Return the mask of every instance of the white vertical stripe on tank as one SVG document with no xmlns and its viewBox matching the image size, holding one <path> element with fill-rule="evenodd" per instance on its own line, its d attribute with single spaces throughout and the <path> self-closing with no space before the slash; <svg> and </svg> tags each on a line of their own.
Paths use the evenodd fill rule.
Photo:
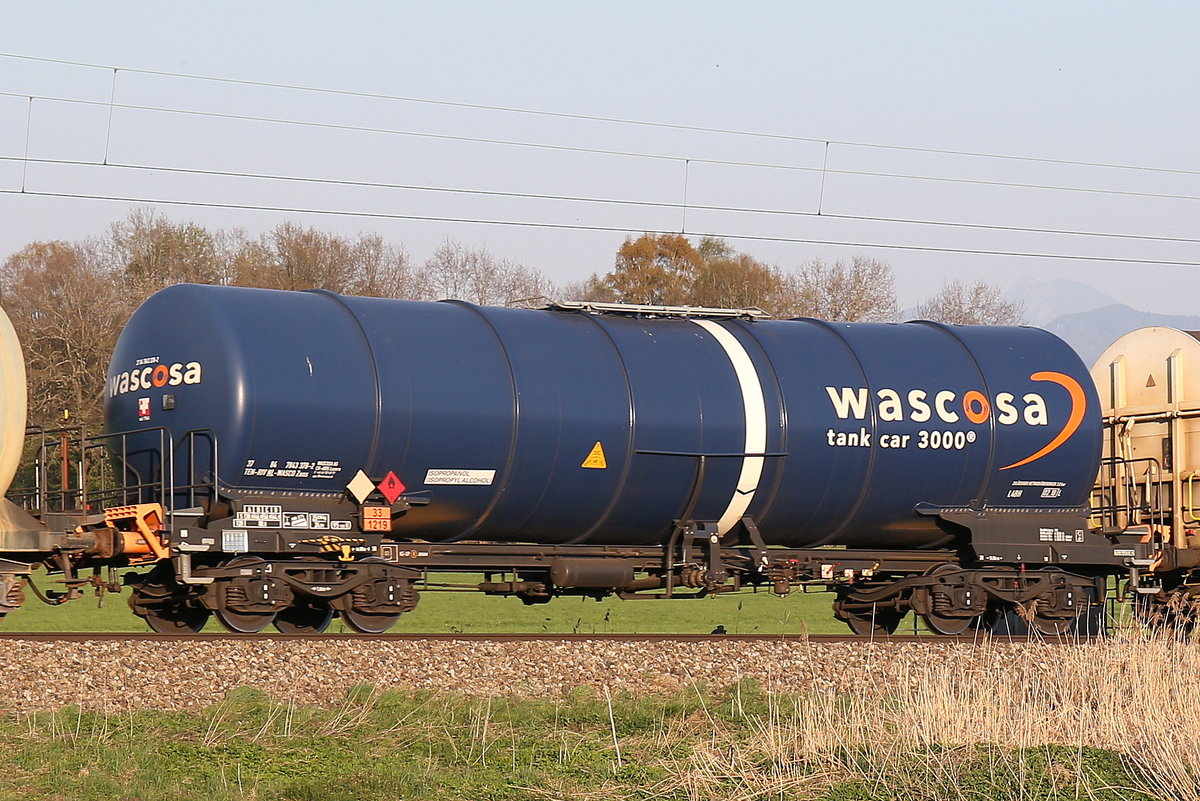
<svg viewBox="0 0 1200 801">
<path fill-rule="evenodd" d="M 692 320 L 710 333 L 722 347 L 730 360 L 739 383 L 743 401 L 745 421 L 745 439 L 743 452 L 749 454 L 761 454 L 766 452 L 766 417 L 765 400 L 758 374 L 748 353 L 735 336 L 719 324 L 710 320 Z M 718 521 L 718 532 L 723 535 L 739 523 L 752 501 L 762 475 L 764 456 L 748 456 L 743 459 L 742 468 L 736 489 L 725 511 Z"/>
</svg>

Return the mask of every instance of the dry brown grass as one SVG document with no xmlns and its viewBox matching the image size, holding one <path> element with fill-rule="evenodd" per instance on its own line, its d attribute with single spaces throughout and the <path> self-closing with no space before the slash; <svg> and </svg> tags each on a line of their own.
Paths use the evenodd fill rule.
<svg viewBox="0 0 1200 801">
<path fill-rule="evenodd" d="M 784 694 L 764 686 L 765 707 L 745 714 L 753 736 L 716 729 L 710 744 L 695 749 L 684 770 L 657 789 L 665 795 L 680 794 L 693 799 L 716 797 L 718 787 L 726 798 L 807 797 L 840 782 L 859 781 L 867 787 L 885 785 L 890 798 L 978 798 L 963 785 L 966 771 L 977 781 L 982 758 L 995 787 L 1009 787 L 1003 798 L 1045 797 L 1048 772 L 1054 798 L 1088 798 L 1106 788 L 1100 778 L 1088 776 L 1084 765 L 1086 749 L 1103 749 L 1120 754 L 1137 791 L 1155 798 L 1200 801 L 1200 643 L 1190 639 L 1124 632 L 1107 640 L 1069 647 L 1046 644 L 1014 653 L 983 642 L 975 653 L 958 651 L 959 660 L 930 660 L 899 675 L 883 676 L 861 692 Z M 1024 785 L 1037 771 L 1039 786 L 1026 792 Z M 1054 746 L 1055 759 L 1045 758 L 1048 746 Z"/>
</svg>

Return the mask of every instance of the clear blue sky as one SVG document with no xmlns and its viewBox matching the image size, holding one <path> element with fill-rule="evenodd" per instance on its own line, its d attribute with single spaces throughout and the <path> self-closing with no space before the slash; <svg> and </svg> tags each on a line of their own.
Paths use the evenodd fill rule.
<svg viewBox="0 0 1200 801">
<path fill-rule="evenodd" d="M 447 236 L 535 266 L 559 282 L 606 270 L 627 229 L 727 234 L 736 247 L 787 268 L 812 257 L 876 256 L 894 265 L 903 304 L 917 303 L 949 277 L 1009 284 L 1023 275 L 1080 279 L 1141 309 L 1200 314 L 1198 268 L 1162 262 L 1200 262 L 1200 242 L 1200 229 L 1200 104 L 1195 39 L 1200 13 L 1192 3 L 735 3 L 660 2 L 560 3 L 10 3 L 0 30 L 0 53 L 119 67 L 115 88 L 112 71 L 0 57 L 0 229 L 0 258 L 31 240 L 96 236 L 135 206 L 151 206 L 172 218 L 260 233 L 287 219 L 342 233 L 377 232 L 422 260 Z M 574 115 L 549 116 L 168 77 L 140 70 Z M 170 201 L 388 214 L 374 217 L 166 204 Z M 944 252 L 940 249 L 1118 257 L 1135 263 Z M 314 184 L 231 177 L 229 173 L 284 175 L 341 182 Z M 465 224 L 412 217 L 500 220 L 564 227 Z M 760 132 L 792 139 L 740 136 L 668 126 Z M 63 164 L 102 161 L 166 168 L 171 171 Z M 1018 231 L 1011 228 L 1135 235 L 1121 238 Z M 1054 160 L 1158 168 L 1129 170 L 1064 164 Z M 145 199 L 130 203 L 51 195 L 99 195 Z M 577 117 L 648 121 L 666 126 L 632 126 Z M 991 159 L 929 151 L 985 153 L 1029 158 Z M 963 227 L 918 225 L 882 219 L 953 223 Z M 291 126 L 247 117 L 306 122 Z"/>
</svg>

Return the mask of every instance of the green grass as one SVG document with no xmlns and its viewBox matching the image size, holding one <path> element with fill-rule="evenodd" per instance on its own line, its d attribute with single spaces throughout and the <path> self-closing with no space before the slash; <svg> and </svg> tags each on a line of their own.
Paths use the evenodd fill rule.
<svg viewBox="0 0 1200 801">
<path fill-rule="evenodd" d="M 403 618 L 395 630 L 465 632 L 640 633 L 709 633 L 721 625 L 731 634 L 791 634 L 840 632 L 845 626 L 831 616 L 832 593 L 796 593 L 781 599 L 764 590 L 756 593 L 747 592 L 692 599 L 626 600 L 611 598 L 600 600 L 566 597 L 527 607 L 516 598 L 500 598 L 461 593 L 424 593 L 416 610 Z"/>
<path fill-rule="evenodd" d="M 709 633 L 721 625 L 731 634 L 799 634 L 848 633 L 848 629 L 831 615 L 832 593 L 799 593 L 780 598 L 765 590 L 694 599 L 642 600 L 559 598 L 545 604 L 526 606 L 515 598 L 490 597 L 477 593 L 424 592 L 416 610 L 403 616 L 392 631 L 467 633 Z M 0 631 L 17 632 L 134 632 L 147 630 L 145 624 L 126 607 L 130 592 L 126 587 L 122 593 L 104 595 L 101 606 L 93 595 L 59 606 L 47 606 L 28 593 L 27 603 L 0 622 Z M 349 631 L 339 619 L 334 621 L 329 632 Z M 51 586 L 44 575 L 34 577 L 40 588 Z M 205 631 L 221 631 L 219 624 L 210 620 Z M 911 630 L 911 617 L 902 626 L 901 631 Z"/>
<path fill-rule="evenodd" d="M 0 719 L 0 799 L 46 798 L 79 801 L 205 799 L 209 801 L 349 801 L 353 798 L 498 801 L 537 799 L 823 799 L 827 801 L 952 798 L 992 801 L 1088 798 L 1097 801 L 1145 801 L 1151 797 L 1126 789 L 1135 783 L 1119 756 L 1103 750 L 1055 746 L 1018 750 L 987 746 L 925 749 L 899 755 L 886 748 L 798 749 L 772 743 L 802 725 L 787 698 L 766 698 L 752 683 L 721 692 L 692 688 L 676 696 L 653 698 L 577 691 L 556 699 L 473 699 L 456 695 L 405 695 L 358 688 L 340 706 L 324 709 L 276 702 L 245 688 L 198 714 L 144 711 L 108 715 L 71 709 L 51 713 L 19 714 Z"/>
</svg>

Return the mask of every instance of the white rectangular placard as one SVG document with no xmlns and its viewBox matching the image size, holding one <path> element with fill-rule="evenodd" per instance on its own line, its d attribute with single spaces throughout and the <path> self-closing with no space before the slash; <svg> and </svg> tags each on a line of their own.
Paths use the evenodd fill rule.
<svg viewBox="0 0 1200 801">
<path fill-rule="evenodd" d="M 464 469 L 429 469 L 426 474 L 424 482 L 427 485 L 491 485 L 494 481 L 496 470 Z"/>
</svg>

